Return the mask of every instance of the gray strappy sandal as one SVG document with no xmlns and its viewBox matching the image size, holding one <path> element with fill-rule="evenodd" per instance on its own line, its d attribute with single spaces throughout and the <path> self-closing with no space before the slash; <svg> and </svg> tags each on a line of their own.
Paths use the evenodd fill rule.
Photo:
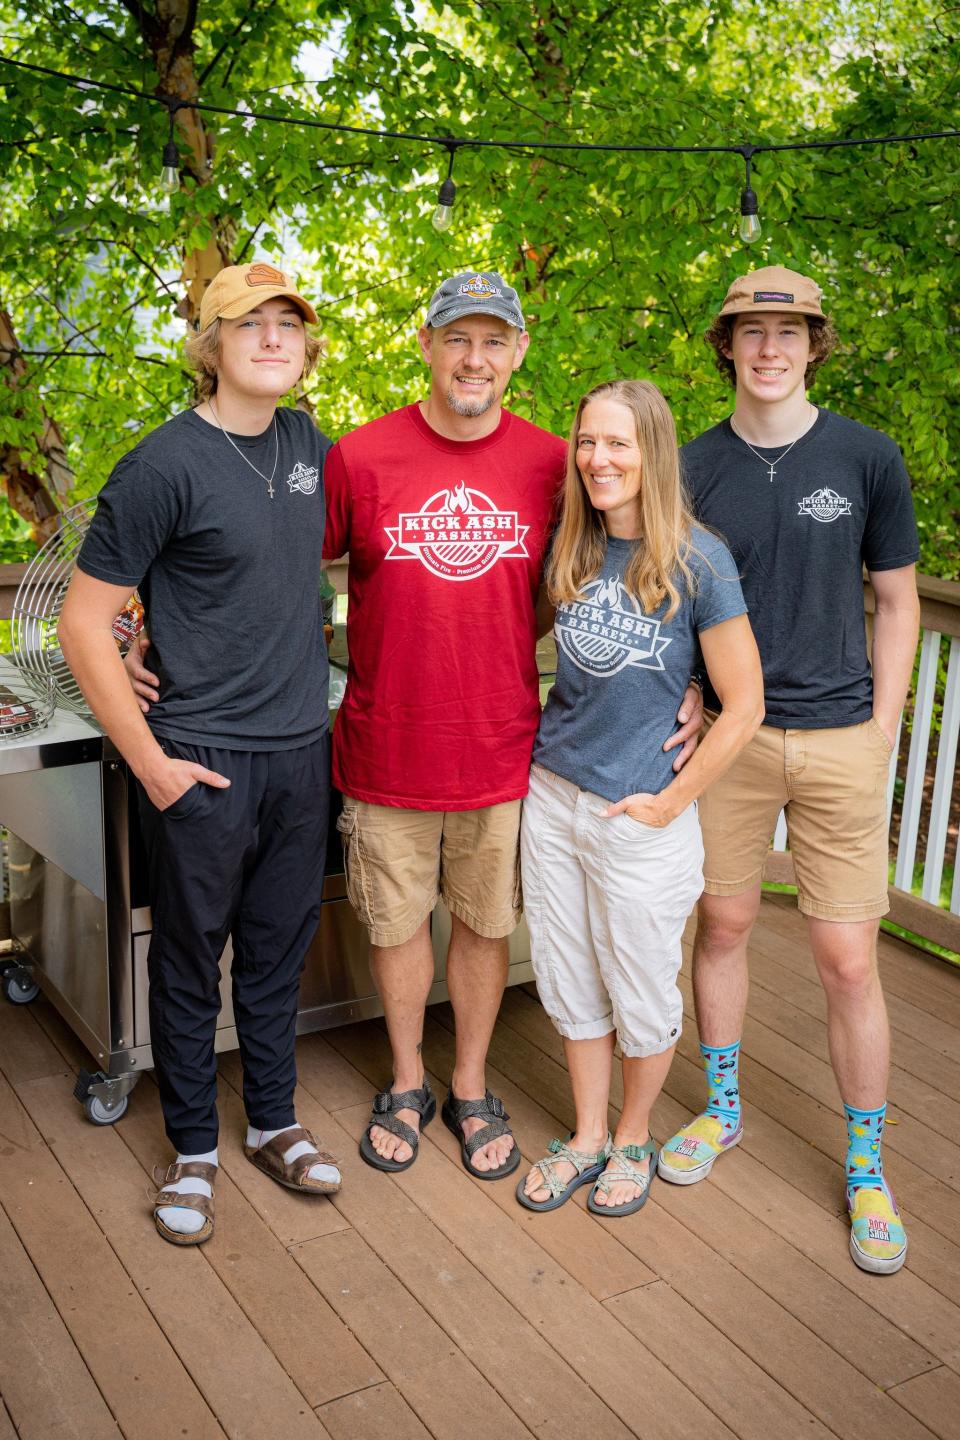
<svg viewBox="0 0 960 1440">
<path fill-rule="evenodd" d="M 442 1108 L 442 1118 L 445 1125 L 460 1140 L 462 1165 L 469 1173 L 479 1179 L 487 1181 L 500 1179 L 514 1172 L 520 1164 L 520 1150 L 508 1124 L 509 1118 L 502 1101 L 488 1090 L 481 1100 L 459 1100 L 450 1089 Z M 514 1138 L 514 1147 L 501 1166 L 481 1172 L 472 1163 L 473 1155 L 492 1141 L 504 1135 Z M 473 1117 L 483 1120 L 485 1126 L 469 1137 L 464 1134 L 463 1125 L 465 1120 Z"/>
<path fill-rule="evenodd" d="M 420 1114 L 420 1133 L 436 1115 L 436 1100 L 426 1079 L 420 1089 L 397 1092 L 385 1090 L 375 1096 L 371 1117 L 366 1130 L 359 1143 L 359 1152 L 364 1161 L 374 1168 L 389 1172 L 400 1172 L 410 1167 L 417 1158 L 420 1134 L 396 1115 L 396 1111 L 407 1108 Z M 370 1131 L 377 1125 L 409 1144 L 413 1153 L 407 1160 L 400 1162 L 380 1156 L 371 1142 Z"/>
</svg>

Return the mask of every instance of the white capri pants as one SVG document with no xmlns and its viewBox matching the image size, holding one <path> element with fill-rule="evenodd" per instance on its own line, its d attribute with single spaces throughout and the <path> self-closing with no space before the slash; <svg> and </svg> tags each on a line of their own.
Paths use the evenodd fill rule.
<svg viewBox="0 0 960 1440">
<path fill-rule="evenodd" d="M 681 939 L 685 924 L 703 889 L 703 848 L 696 806 L 692 805 L 665 828 L 650 827 L 623 813 L 603 819 L 610 802 L 534 764 L 522 813 L 521 856 L 524 908 L 531 939 L 532 963 L 541 1000 L 560 1035 L 573 1039 L 599 1038 L 615 1029 L 624 1056 L 643 1057 L 660 1053 L 674 1046 L 682 1029 L 682 1000 L 676 982 L 682 959 Z"/>
</svg>

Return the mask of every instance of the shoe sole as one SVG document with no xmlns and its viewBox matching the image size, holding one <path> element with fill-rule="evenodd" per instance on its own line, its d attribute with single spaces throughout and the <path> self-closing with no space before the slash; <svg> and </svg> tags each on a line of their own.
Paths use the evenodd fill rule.
<svg viewBox="0 0 960 1440">
<path fill-rule="evenodd" d="M 742 1138 L 742 1133 L 736 1139 L 732 1140 L 720 1151 L 709 1160 L 695 1169 L 682 1171 L 671 1169 L 664 1164 L 662 1149 L 658 1158 L 657 1171 L 658 1177 L 670 1183 L 680 1185 L 690 1185 L 698 1183 L 707 1178 L 716 1160 L 739 1144 Z"/>
<path fill-rule="evenodd" d="M 205 1243 L 213 1236 L 214 1226 L 212 1221 L 207 1220 L 198 1232 L 180 1232 L 169 1229 L 155 1213 L 154 1222 L 159 1235 L 167 1242 L 177 1246 L 195 1246 Z"/>
<path fill-rule="evenodd" d="M 858 1268 L 868 1273 L 889 1274 L 894 1273 L 901 1269 L 905 1262 L 907 1247 L 906 1241 L 902 1251 L 896 1257 L 886 1260 L 869 1256 L 863 1253 L 858 1246 L 854 1235 L 851 1231 L 850 1240 L 850 1251 L 852 1259 Z"/>
</svg>

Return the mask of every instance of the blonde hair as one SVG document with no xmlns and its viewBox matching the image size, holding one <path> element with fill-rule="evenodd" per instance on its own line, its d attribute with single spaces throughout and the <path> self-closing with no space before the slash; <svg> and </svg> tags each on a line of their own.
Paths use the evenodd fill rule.
<svg viewBox="0 0 960 1440">
<path fill-rule="evenodd" d="M 660 389 L 649 381 L 617 381 L 600 384 L 581 399 L 571 431 L 561 514 L 545 576 L 551 603 L 572 602 L 602 569 L 607 545 L 607 534 L 601 513 L 593 507 L 576 464 L 579 430 L 585 407 L 595 400 L 610 400 L 628 408 L 634 419 L 642 466 L 641 487 L 637 500 L 640 535 L 622 582 L 649 615 L 667 598 L 666 620 L 673 618 L 683 598 L 678 579 L 689 595 L 695 590 L 695 578 L 686 560 L 694 549 L 691 539 L 693 518 L 681 479 L 676 430 L 672 414 Z"/>
<path fill-rule="evenodd" d="M 188 365 L 194 371 L 197 403 L 207 402 L 217 389 L 217 372 L 220 360 L 221 319 L 217 318 L 202 332 L 188 335 L 185 342 L 185 354 Z M 306 379 L 315 368 L 322 348 L 320 340 L 305 328 L 305 363 L 300 379 Z"/>
</svg>

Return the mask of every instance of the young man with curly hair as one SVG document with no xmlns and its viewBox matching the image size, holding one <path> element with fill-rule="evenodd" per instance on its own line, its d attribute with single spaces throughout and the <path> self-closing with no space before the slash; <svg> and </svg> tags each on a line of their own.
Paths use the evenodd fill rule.
<svg viewBox="0 0 960 1440">
<path fill-rule="evenodd" d="M 147 435 L 118 463 L 104 488 L 66 600 L 59 632 L 63 650 L 92 709 L 135 775 L 148 860 L 152 931 L 149 955 L 151 1044 L 167 1134 L 177 1153 L 155 1198 L 154 1219 L 161 1237 L 180 1246 L 202 1243 L 212 1234 L 218 1131 L 214 1040 L 220 1004 L 220 958 L 229 935 L 233 942 L 233 1005 L 244 1071 L 247 1158 L 280 1183 L 306 1194 L 337 1190 L 340 1170 L 295 1118 L 295 1026 L 300 972 L 320 911 L 329 806 L 328 672 L 318 585 L 325 518 L 322 474 L 328 442 L 304 412 L 276 404 L 314 365 L 320 344 L 306 330 L 316 313 L 279 269 L 259 262 L 221 270 L 202 299 L 198 334 L 187 341 L 188 358 L 199 374 L 200 403 Z M 146 699 L 138 706 L 113 639 L 111 623 L 135 587 L 144 598 L 155 674 L 137 668 Z"/>
<path fill-rule="evenodd" d="M 762 867 L 780 810 L 785 812 L 798 892 L 816 966 L 826 994 L 829 1049 L 847 1121 L 846 1181 L 852 1258 L 864 1270 L 889 1274 L 904 1264 L 905 1230 L 883 1170 L 881 1147 L 889 1066 L 889 1028 L 875 960 L 879 919 L 887 910 L 887 785 L 890 757 L 917 647 L 919 613 L 914 570 L 919 551 L 908 478 L 899 449 L 889 436 L 810 403 L 806 389 L 837 341 L 814 280 L 782 267 L 769 267 L 735 280 L 706 338 L 735 390 L 734 414 L 683 448 L 685 474 L 698 516 L 726 539 L 737 561 L 763 664 L 766 718 L 757 736 L 699 802 L 706 856 L 694 956 L 694 990 L 709 1096 L 707 1108 L 665 1145 L 658 1166 L 661 1177 L 679 1184 L 697 1183 L 743 1134 L 737 1064 L 748 986 L 747 945 L 760 903 Z M 862 579 L 865 565 L 876 597 L 872 657 L 866 651 Z"/>
</svg>

